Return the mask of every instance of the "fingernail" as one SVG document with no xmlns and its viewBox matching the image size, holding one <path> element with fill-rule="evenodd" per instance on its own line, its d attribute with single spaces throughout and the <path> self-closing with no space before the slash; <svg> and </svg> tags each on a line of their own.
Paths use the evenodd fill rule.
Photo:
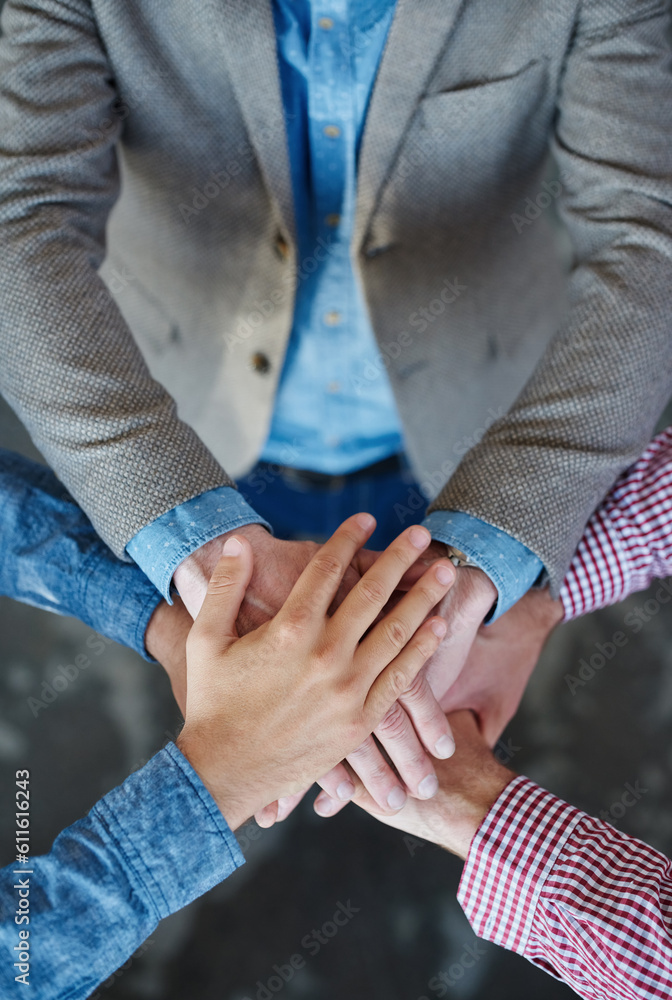
<svg viewBox="0 0 672 1000">
<path fill-rule="evenodd" d="M 357 515 L 355 519 L 362 529 L 369 530 L 373 526 L 374 522 L 373 516 L 367 513 L 362 513 Z"/>
<path fill-rule="evenodd" d="M 406 794 L 400 786 L 397 786 L 391 790 L 387 798 L 387 803 L 390 809 L 399 810 L 404 804 L 406 800 Z"/>
<path fill-rule="evenodd" d="M 453 755 L 455 748 L 455 744 L 452 738 L 444 734 L 436 743 L 434 749 L 434 755 L 439 758 L 445 759 Z"/>
<path fill-rule="evenodd" d="M 315 811 L 320 815 L 325 817 L 331 815 L 335 809 L 336 803 L 330 797 L 325 795 L 324 797 L 319 797 L 315 800 L 314 807 Z"/>
<path fill-rule="evenodd" d="M 428 799 L 434 796 L 438 790 L 439 786 L 437 777 L 432 774 L 425 777 L 418 785 L 418 792 L 421 798 Z"/>
<path fill-rule="evenodd" d="M 437 581 L 442 585 L 447 585 L 454 579 L 454 571 L 448 566 L 444 564 L 441 564 L 435 569 Z"/>
<path fill-rule="evenodd" d="M 336 790 L 338 798 L 343 801 L 351 799 L 355 792 L 354 784 L 350 780 L 345 780 L 339 784 Z"/>
<path fill-rule="evenodd" d="M 433 632 L 437 637 L 442 638 L 446 635 L 447 629 L 447 624 L 443 621 L 436 620 L 432 623 L 431 628 Z"/>
<path fill-rule="evenodd" d="M 413 546 L 419 549 L 425 549 L 430 541 L 430 536 L 428 531 L 420 527 L 415 527 L 410 531 L 409 536 L 410 540 Z"/>
<path fill-rule="evenodd" d="M 224 544 L 222 552 L 224 556 L 231 557 L 238 557 L 242 552 L 243 548 L 239 539 L 235 536 L 227 539 Z"/>
</svg>

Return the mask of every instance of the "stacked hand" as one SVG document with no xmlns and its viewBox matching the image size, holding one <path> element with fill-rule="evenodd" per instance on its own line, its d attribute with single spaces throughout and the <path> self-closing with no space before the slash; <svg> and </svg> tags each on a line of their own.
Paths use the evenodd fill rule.
<svg viewBox="0 0 672 1000">
<path fill-rule="evenodd" d="M 333 815 L 351 799 L 359 777 L 383 813 L 394 814 L 405 804 L 407 788 L 418 799 L 430 798 L 438 788 L 433 759 L 450 757 L 455 745 L 444 712 L 462 708 L 472 709 L 488 742 L 493 746 L 515 710 L 549 632 L 562 616 L 560 603 L 549 599 L 547 591 L 531 591 L 492 626 L 481 625 L 496 596 L 493 585 L 481 571 L 469 568 L 458 570 L 455 583 L 433 610 L 448 623 L 447 635 L 425 669 L 418 673 L 409 687 L 390 708 L 372 734 L 318 782 L 325 790 L 314 803 L 320 815 Z M 286 599 L 297 576 L 319 548 L 314 542 L 279 542 L 256 524 L 238 530 L 237 537 L 246 537 L 254 554 L 251 578 L 242 599 L 236 625 L 240 635 L 272 619 Z M 185 709 L 186 678 L 184 659 L 176 633 L 186 634 L 191 618 L 180 605 L 170 610 L 172 629 L 163 629 L 161 607 L 147 635 L 148 648 L 167 667 L 180 708 Z M 207 544 L 182 565 L 178 584 L 193 614 L 202 601 L 202 588 L 222 543 L 222 539 Z M 446 548 L 432 541 L 425 529 L 415 528 L 416 560 L 398 585 L 406 590 L 428 566 L 440 559 Z M 340 604 L 380 554 L 361 549 L 354 551 L 334 595 L 331 611 Z M 259 811 L 257 818 L 262 826 L 287 817 L 304 793 L 305 788 Z M 443 561 L 446 574 L 453 574 L 453 567 Z M 403 595 L 396 591 L 388 608 Z"/>
<path fill-rule="evenodd" d="M 479 730 L 474 715 L 466 710 L 450 715 L 451 725 L 456 736 L 457 751 L 451 761 L 438 763 L 439 789 L 437 795 L 430 801 L 409 800 L 401 813 L 392 816 L 381 811 L 364 788 L 360 787 L 355 797 L 357 804 L 383 822 L 414 836 L 432 842 L 466 860 L 473 837 L 494 803 L 515 775 L 496 760 Z"/>
<path fill-rule="evenodd" d="M 419 676 L 392 708 L 376 731 L 377 741 L 369 735 L 347 760 L 353 770 L 365 783 L 380 806 L 390 810 L 401 809 L 406 798 L 406 787 L 415 795 L 428 798 L 438 787 L 431 756 L 447 758 L 455 748 L 448 723 L 424 676 Z M 319 548 L 315 543 L 281 541 L 274 538 L 260 525 L 247 525 L 235 533 L 249 540 L 254 556 L 254 567 L 237 622 L 240 635 L 270 620 L 278 613 L 300 573 Z M 185 604 L 193 616 L 197 614 L 225 535 L 200 548 L 177 568 L 175 580 Z M 339 606 L 351 590 L 378 558 L 379 553 L 361 550 L 354 553 L 334 596 L 334 607 Z M 337 803 L 346 804 L 355 789 L 345 765 L 340 764 L 320 781 Z M 257 817 L 261 825 L 267 826 L 288 814 L 302 796 L 298 794 L 265 808 Z M 415 542 L 415 561 L 431 544 L 430 534 L 423 528 L 416 526 L 408 531 Z M 179 667 L 170 672 L 175 693 L 183 688 Z M 454 567 L 444 559 L 441 567 L 448 583 L 454 578 Z M 381 752 L 381 745 L 395 766 L 391 766 Z"/>
<path fill-rule="evenodd" d="M 444 560 L 432 566 L 383 619 L 378 619 L 407 568 L 417 559 L 419 539 L 425 545 L 423 528 L 411 527 L 396 539 L 354 586 L 334 613 L 328 614 L 346 571 L 376 525 L 370 515 L 357 515 L 347 520 L 324 546 L 316 551 L 278 613 L 245 637 L 239 637 L 235 625 L 254 567 L 252 548 L 243 536 L 229 539 L 209 583 L 205 600 L 187 639 L 187 681 L 186 722 L 178 743 L 212 794 L 233 829 L 275 797 L 296 793 L 357 747 L 378 724 L 400 693 L 405 691 L 446 632 L 445 623 L 430 612 L 445 596 L 455 576 L 452 566 Z"/>
</svg>

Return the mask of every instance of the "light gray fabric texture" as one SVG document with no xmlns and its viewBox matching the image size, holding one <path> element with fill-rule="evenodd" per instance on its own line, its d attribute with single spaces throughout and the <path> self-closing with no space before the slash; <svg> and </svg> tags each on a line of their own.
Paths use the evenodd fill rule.
<svg viewBox="0 0 672 1000">
<path fill-rule="evenodd" d="M 461 509 L 510 533 L 541 557 L 556 591 L 588 517 L 621 470 L 641 453 L 672 386 L 672 80 L 665 34 L 669 15 L 662 0 L 399 0 L 369 108 L 359 163 L 358 206 L 352 253 L 403 422 L 409 456 L 437 509 Z M 134 0 L 8 0 L 3 11 L 0 66 L 0 387 L 59 476 L 117 555 L 140 528 L 177 504 L 251 468 L 265 440 L 291 323 L 295 282 L 311 264 L 296 259 L 290 178 L 270 0 Z M 548 225 L 549 199 L 560 207 L 572 241 L 574 263 L 567 281 Z M 558 187 L 544 182 L 550 146 L 561 168 Z M 250 363 L 261 352 L 269 366 Z"/>
</svg>

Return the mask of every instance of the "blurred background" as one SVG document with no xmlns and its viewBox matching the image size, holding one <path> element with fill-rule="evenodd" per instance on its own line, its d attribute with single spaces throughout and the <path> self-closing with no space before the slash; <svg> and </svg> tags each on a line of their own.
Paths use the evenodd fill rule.
<svg viewBox="0 0 672 1000">
<path fill-rule="evenodd" d="M 519 957 L 480 941 L 471 967 L 459 964 L 465 950 L 478 942 L 455 898 L 462 864 L 432 845 L 407 847 L 402 834 L 381 825 L 351 806 L 330 821 L 313 814 L 311 793 L 287 821 L 266 832 L 249 823 L 239 834 L 247 864 L 226 882 L 160 925 L 136 956 L 99 991 L 111 1000 L 263 1000 L 280 994 L 286 1000 L 417 1000 L 442 996 L 471 1000 L 562 1000 L 576 995 Z M 614 825 L 672 856 L 672 811 L 669 807 L 672 765 L 672 613 L 644 592 L 621 604 L 556 629 L 532 679 L 519 712 L 504 736 L 502 747 L 515 748 L 509 765 L 590 813 L 609 812 L 630 782 L 647 790 L 623 816 L 610 815 Z M 59 832 L 87 812 L 94 803 L 177 734 L 181 721 L 163 671 L 114 643 L 97 644 L 85 625 L 0 598 L 0 866 L 9 863 L 14 853 L 14 815 L 8 811 L 16 768 L 31 771 L 31 851 L 46 853 Z M 565 678 L 617 631 L 624 631 L 629 641 L 590 681 L 571 690 Z M 92 664 L 35 717 L 28 701 L 82 652 Z M 42 460 L 9 408 L 0 400 L 0 445 Z M 303 940 L 330 919 L 341 903 L 352 916 L 320 949 Z M 278 992 L 275 966 L 284 966 L 298 953 L 306 963 Z M 646 604 L 644 626 L 636 635 L 625 616 Z M 448 969 L 455 983 L 439 993 L 429 982 Z M 672 422 L 671 407 L 659 426 Z"/>
</svg>

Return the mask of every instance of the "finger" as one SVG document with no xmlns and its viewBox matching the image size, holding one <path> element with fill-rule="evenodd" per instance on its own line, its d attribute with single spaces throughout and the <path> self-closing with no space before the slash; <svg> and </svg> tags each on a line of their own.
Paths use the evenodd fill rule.
<svg viewBox="0 0 672 1000">
<path fill-rule="evenodd" d="M 361 577 L 370 569 L 382 553 L 381 551 L 362 548 L 355 556 L 352 564 Z"/>
<path fill-rule="evenodd" d="M 455 580 L 456 570 L 450 562 L 443 560 L 430 568 L 414 586 L 371 631 L 362 641 L 356 653 L 354 666 L 357 673 L 371 683 L 380 672 L 403 648 L 429 614 L 445 596 Z"/>
<path fill-rule="evenodd" d="M 431 761 L 420 741 L 416 732 L 407 714 L 397 700 L 391 707 L 374 731 L 375 736 L 394 765 L 409 792 L 419 799 L 429 799 L 438 792 L 439 783 Z"/>
<path fill-rule="evenodd" d="M 406 800 L 406 792 L 399 778 L 385 758 L 371 735 L 354 751 L 348 755 L 347 760 L 366 788 L 379 806 L 388 813 L 397 812 L 402 808 Z"/>
<path fill-rule="evenodd" d="M 391 543 L 353 588 L 333 615 L 330 624 L 332 631 L 339 632 L 342 636 L 354 637 L 357 642 L 374 621 L 387 602 L 404 572 L 430 544 L 431 536 L 425 528 L 415 525 L 405 531 Z"/>
<path fill-rule="evenodd" d="M 428 665 L 427 679 L 439 702 L 443 704 L 447 693 L 461 673 L 469 655 L 478 631 L 496 596 L 496 592 L 492 583 L 481 571 L 473 569 L 458 569 L 455 584 L 441 603 L 440 613 L 449 627 L 438 656 Z"/>
<path fill-rule="evenodd" d="M 368 513 L 360 513 L 352 516 L 342 523 L 327 542 L 319 548 L 298 579 L 278 616 L 288 617 L 306 614 L 306 609 L 310 609 L 311 618 L 317 618 L 321 621 L 327 613 L 341 582 L 355 555 L 375 529 L 375 519 Z"/>
<path fill-rule="evenodd" d="M 447 625 L 441 618 L 433 617 L 423 624 L 416 632 L 411 640 L 383 671 L 372 685 L 364 705 L 364 714 L 374 730 L 391 706 L 409 687 L 418 673 L 426 662 L 436 651 L 447 631 Z"/>
<path fill-rule="evenodd" d="M 255 814 L 255 820 L 258 826 L 264 828 L 270 828 L 275 824 L 278 814 L 278 802 L 276 801 L 271 803 Z"/>
<path fill-rule="evenodd" d="M 321 791 L 316 798 L 313 804 L 314 811 L 320 816 L 324 818 L 329 818 L 335 815 L 348 805 L 348 801 L 342 801 L 334 798 L 325 791 Z"/>
<path fill-rule="evenodd" d="M 307 793 L 307 788 L 299 792 L 288 796 L 282 797 L 278 800 L 278 805 L 276 822 L 281 822 L 287 818 L 295 809 Z"/>
<path fill-rule="evenodd" d="M 209 582 L 205 599 L 195 621 L 192 631 L 197 635 L 206 636 L 217 645 L 218 651 L 223 652 L 237 639 L 236 621 L 253 569 L 253 554 L 249 541 L 243 536 L 230 536 L 223 545 L 222 556 L 216 566 Z"/>
<path fill-rule="evenodd" d="M 333 768 L 326 775 L 319 779 L 318 783 L 327 795 L 336 801 L 346 804 L 354 796 L 356 789 L 355 785 L 347 769 L 343 763 L 339 763 Z"/>
<path fill-rule="evenodd" d="M 405 710 L 416 732 L 429 753 L 441 760 L 452 756 L 455 750 L 455 742 L 451 727 L 444 711 L 437 701 L 427 680 L 426 673 L 423 669 L 416 676 L 407 690 L 399 697 L 398 702 Z"/>
</svg>

